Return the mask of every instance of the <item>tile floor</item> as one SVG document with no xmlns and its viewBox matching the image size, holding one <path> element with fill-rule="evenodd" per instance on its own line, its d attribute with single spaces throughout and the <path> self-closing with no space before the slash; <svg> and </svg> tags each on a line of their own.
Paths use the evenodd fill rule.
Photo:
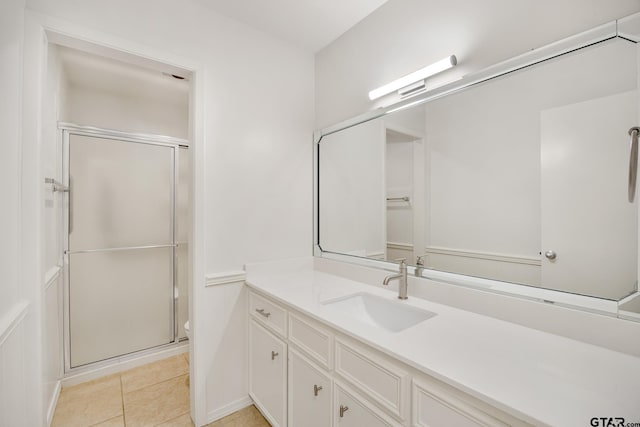
<svg viewBox="0 0 640 427">
<path fill-rule="evenodd" d="M 188 354 L 182 354 L 133 369 L 63 389 L 60 395 L 52 423 L 53 427 L 177 427 L 194 427 L 190 418 L 189 389 L 189 363 Z M 268 423 L 253 405 L 206 426 L 208 427 L 269 427 Z"/>
</svg>

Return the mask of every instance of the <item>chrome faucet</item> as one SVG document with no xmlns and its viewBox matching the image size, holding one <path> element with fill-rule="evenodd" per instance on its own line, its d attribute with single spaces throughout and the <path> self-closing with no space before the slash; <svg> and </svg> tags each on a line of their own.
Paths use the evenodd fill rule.
<svg viewBox="0 0 640 427">
<path fill-rule="evenodd" d="M 400 273 L 395 275 L 391 275 L 384 278 L 383 285 L 388 286 L 391 280 L 399 279 L 399 293 L 398 298 L 402 300 L 406 300 L 408 298 L 407 293 L 407 287 L 408 289 L 407 280 L 407 265 L 405 259 L 401 259 L 399 266 Z"/>
<path fill-rule="evenodd" d="M 425 254 L 417 256 L 416 262 L 416 266 L 414 272 L 416 277 L 422 277 L 422 273 L 424 269 L 425 264 L 424 263 L 424 259 L 427 254 Z"/>
</svg>

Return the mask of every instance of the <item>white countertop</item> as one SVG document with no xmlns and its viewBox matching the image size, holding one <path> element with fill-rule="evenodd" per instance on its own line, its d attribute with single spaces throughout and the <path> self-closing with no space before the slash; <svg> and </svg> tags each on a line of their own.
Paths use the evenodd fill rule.
<svg viewBox="0 0 640 427">
<path fill-rule="evenodd" d="M 313 269 L 313 262 L 292 262 L 290 266 L 280 263 L 247 265 L 247 285 L 399 360 L 523 420 L 537 425 L 566 426 L 589 426 L 592 417 L 624 417 L 626 423 L 640 423 L 640 358 L 473 313 L 414 297 L 401 302 L 397 298 L 397 293 Z M 396 334 L 358 321 L 321 303 L 360 292 L 365 292 L 436 313 L 434 317 Z"/>
</svg>

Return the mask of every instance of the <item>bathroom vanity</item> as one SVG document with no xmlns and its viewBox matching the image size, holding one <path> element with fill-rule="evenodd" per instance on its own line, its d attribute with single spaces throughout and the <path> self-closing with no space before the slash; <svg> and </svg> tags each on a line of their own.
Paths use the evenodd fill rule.
<svg viewBox="0 0 640 427">
<path fill-rule="evenodd" d="M 640 402 L 636 388 L 640 381 L 640 359 L 635 357 L 411 296 L 405 301 L 397 300 L 397 293 L 382 288 L 380 283 L 359 282 L 318 267 L 313 257 L 282 262 L 247 265 L 247 284 L 249 288 L 249 391 L 256 405 L 273 426 L 522 426 L 526 425 L 585 426 L 595 417 L 624 417 L 627 422 L 640 421 Z M 375 275 L 363 268 L 362 278 Z"/>
</svg>

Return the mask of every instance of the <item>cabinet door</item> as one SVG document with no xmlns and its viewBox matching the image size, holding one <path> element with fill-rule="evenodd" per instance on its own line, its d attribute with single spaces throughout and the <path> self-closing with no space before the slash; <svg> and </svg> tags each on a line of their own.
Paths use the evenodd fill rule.
<svg viewBox="0 0 640 427">
<path fill-rule="evenodd" d="M 356 393 L 352 391 L 345 386 L 336 381 L 334 389 L 335 395 L 333 413 L 334 427 L 398 427 L 401 425 L 384 414 L 377 408 Z"/>
<path fill-rule="evenodd" d="M 294 349 L 289 349 L 289 427 L 331 427 L 331 407 L 332 385 L 331 378 L 320 368 L 316 366 Z"/>
<path fill-rule="evenodd" d="M 286 417 L 287 387 L 287 345 L 251 318 L 249 332 L 249 380 L 250 396 L 272 426 L 277 427 L 286 427 L 287 423 Z"/>
</svg>

